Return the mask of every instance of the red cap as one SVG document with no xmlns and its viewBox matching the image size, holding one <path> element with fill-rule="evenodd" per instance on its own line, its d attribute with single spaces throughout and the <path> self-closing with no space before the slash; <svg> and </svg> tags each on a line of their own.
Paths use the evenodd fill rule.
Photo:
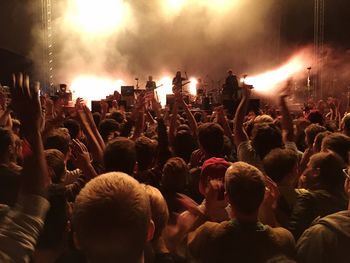
<svg viewBox="0 0 350 263">
<path fill-rule="evenodd" d="M 201 171 L 199 185 L 199 190 L 202 195 L 204 195 L 207 184 L 207 182 L 211 179 L 224 179 L 227 168 L 230 166 L 230 163 L 225 160 L 226 159 L 221 158 L 217 158 L 213 157 L 205 161 L 202 166 Z"/>
</svg>

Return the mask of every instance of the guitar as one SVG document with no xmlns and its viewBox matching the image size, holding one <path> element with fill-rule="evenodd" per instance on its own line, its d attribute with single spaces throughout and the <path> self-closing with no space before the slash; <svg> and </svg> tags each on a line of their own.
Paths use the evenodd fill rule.
<svg viewBox="0 0 350 263">
<path fill-rule="evenodd" d="M 172 89 L 173 93 L 182 92 L 182 87 L 190 83 L 192 81 L 186 81 L 185 83 L 181 84 L 181 88 L 180 86 L 173 85 Z"/>
</svg>

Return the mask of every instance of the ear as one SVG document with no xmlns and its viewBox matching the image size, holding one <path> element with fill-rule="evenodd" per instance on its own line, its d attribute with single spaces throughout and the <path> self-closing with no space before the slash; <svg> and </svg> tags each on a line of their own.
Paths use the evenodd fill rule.
<svg viewBox="0 0 350 263">
<path fill-rule="evenodd" d="M 155 225 L 153 221 L 154 220 L 150 220 L 149 227 L 148 225 L 148 230 L 147 241 L 151 241 L 153 238 L 155 230 Z"/>
</svg>

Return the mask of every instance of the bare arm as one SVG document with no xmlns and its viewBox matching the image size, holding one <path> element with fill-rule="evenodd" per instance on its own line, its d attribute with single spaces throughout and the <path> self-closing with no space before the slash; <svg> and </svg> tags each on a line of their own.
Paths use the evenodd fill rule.
<svg viewBox="0 0 350 263">
<path fill-rule="evenodd" d="M 285 95 L 281 95 L 283 96 L 280 96 L 280 108 L 282 116 L 282 126 L 283 138 L 284 142 L 289 141 L 294 141 L 294 133 L 293 122 L 288 108 L 285 100 L 286 96 Z"/>
<path fill-rule="evenodd" d="M 193 114 L 192 113 L 189 108 L 185 101 L 184 100 L 181 94 L 181 92 L 178 96 L 178 103 L 182 105 L 184 109 L 189 122 L 189 124 L 192 134 L 192 136 L 197 136 L 197 132 L 198 126 Z"/>
<path fill-rule="evenodd" d="M 248 104 L 250 95 L 250 91 L 248 87 L 244 87 L 242 88 L 243 92 L 243 96 L 241 101 L 238 107 L 235 115 L 234 124 L 234 141 L 237 147 L 243 142 L 249 140 L 248 136 L 245 131 L 243 125 L 245 116 L 247 109 Z"/>
</svg>

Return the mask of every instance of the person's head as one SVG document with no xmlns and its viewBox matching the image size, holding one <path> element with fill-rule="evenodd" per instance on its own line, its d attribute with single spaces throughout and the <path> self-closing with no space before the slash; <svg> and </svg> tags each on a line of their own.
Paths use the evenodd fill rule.
<svg viewBox="0 0 350 263">
<path fill-rule="evenodd" d="M 205 123 L 199 126 L 198 131 L 198 138 L 201 149 L 205 152 L 208 157 L 219 157 L 222 155 L 222 151 L 224 144 L 224 132 L 222 128 L 219 124 L 211 122 L 209 123 Z"/>
<path fill-rule="evenodd" d="M 325 189 L 337 192 L 342 191 L 344 183 L 343 169 L 347 166 L 340 156 L 335 153 L 329 152 L 321 152 L 316 154 L 312 155 L 310 159 L 306 169 L 303 173 L 301 178 L 304 182 L 306 187 L 310 189 Z"/>
<path fill-rule="evenodd" d="M 265 114 L 261 115 L 259 115 L 255 117 L 254 122 L 255 123 L 272 123 L 274 122 L 273 118 L 269 115 Z"/>
<path fill-rule="evenodd" d="M 125 116 L 123 112 L 119 111 L 116 111 L 112 112 L 109 116 L 109 118 L 113 119 L 119 123 L 120 124 L 124 122 L 125 118 Z"/>
<path fill-rule="evenodd" d="M 257 216 L 259 208 L 264 198 L 265 190 L 265 185 L 264 178 L 262 172 L 255 167 L 244 162 L 236 162 L 231 165 L 227 170 L 225 176 L 225 195 L 228 200 L 237 219 L 242 218 L 247 218 L 251 217 L 255 219 Z"/>
<path fill-rule="evenodd" d="M 152 168 L 152 165 L 155 158 L 156 152 L 157 142 L 144 136 L 140 136 L 135 142 L 135 146 L 137 157 L 137 162 L 139 171 L 143 171 Z"/>
<path fill-rule="evenodd" d="M 313 147 L 313 152 L 316 153 L 321 151 L 322 142 L 324 138 L 333 133 L 329 131 L 323 131 L 325 132 L 318 133 L 315 138 L 314 140 Z"/>
<path fill-rule="evenodd" d="M 60 184 L 63 180 L 66 170 L 65 162 L 65 158 L 62 152 L 56 149 L 49 149 L 44 151 L 44 153 L 48 168 L 52 183 L 56 184 Z"/>
<path fill-rule="evenodd" d="M 213 180 L 214 179 L 222 181 L 224 181 L 225 175 L 227 168 L 231 165 L 225 159 L 221 158 L 216 158 L 214 157 L 209 159 L 204 162 L 201 168 L 201 171 L 199 183 L 199 191 L 204 197 L 206 194 L 206 189 L 208 185 L 209 181 Z"/>
<path fill-rule="evenodd" d="M 176 73 L 176 77 L 181 77 L 181 71 L 177 71 Z"/>
<path fill-rule="evenodd" d="M 312 147 L 314 142 L 315 138 L 319 133 L 327 131 L 326 130 L 326 128 L 318 124 L 310 124 L 305 130 L 305 135 L 306 135 L 305 139 L 305 143 L 309 146 L 307 147 Z"/>
<path fill-rule="evenodd" d="M 350 136 L 350 113 L 349 113 L 345 115 L 342 120 L 341 126 L 342 130 L 345 135 Z"/>
<path fill-rule="evenodd" d="M 188 181 L 189 175 L 189 168 L 183 159 L 178 157 L 174 157 L 169 159 L 168 159 L 163 168 L 163 173 L 161 182 L 162 186 L 162 189 L 167 192 L 183 192 L 186 187 Z"/>
<path fill-rule="evenodd" d="M 192 152 L 197 149 L 196 141 L 188 130 L 180 130 L 176 132 L 173 145 L 173 148 L 175 156 L 183 158 L 186 162 L 189 162 Z"/>
<path fill-rule="evenodd" d="M 287 149 L 283 149 L 277 148 L 272 150 L 267 154 L 263 160 L 263 164 L 264 170 L 267 176 L 269 176 L 272 180 L 278 184 L 284 183 L 284 182 L 291 186 L 295 186 L 298 169 L 298 159 L 297 155 L 294 151 Z"/>
<path fill-rule="evenodd" d="M 169 218 L 169 214 L 168 207 L 166 201 L 160 191 L 156 188 L 149 185 L 144 185 L 147 194 L 150 202 L 151 213 L 152 215 L 152 219 L 154 223 L 155 229 L 152 242 L 153 241 L 157 241 L 161 236 L 163 231 L 167 225 Z"/>
<path fill-rule="evenodd" d="M 324 119 L 322 113 L 321 113 L 317 110 L 312 110 L 308 113 L 307 118 L 311 123 L 317 124 L 316 123 L 322 126 L 324 123 Z"/>
<path fill-rule="evenodd" d="M 273 149 L 277 148 L 281 148 L 283 146 L 282 135 L 280 129 L 277 128 L 274 124 L 270 123 L 255 123 L 254 126 L 252 133 L 252 145 L 258 156 L 262 159 Z"/>
<path fill-rule="evenodd" d="M 150 75 L 148 78 L 149 81 L 152 81 L 153 79 L 152 75 L 151 77 Z"/>
<path fill-rule="evenodd" d="M 104 154 L 104 165 L 107 172 L 116 171 L 124 172 L 132 176 L 136 162 L 137 155 L 136 154 L 135 144 L 132 140 L 122 137 L 118 137 L 108 143 L 105 149 Z"/>
<path fill-rule="evenodd" d="M 230 68 L 227 72 L 227 73 L 230 77 L 233 73 L 233 72 Z"/>
<path fill-rule="evenodd" d="M 322 145 L 321 147 L 322 151 L 332 151 L 336 153 L 342 158 L 345 163 L 349 163 L 349 154 L 348 154 L 350 150 L 350 138 L 347 136 L 340 133 L 334 133 L 325 137 L 322 141 Z"/>
<path fill-rule="evenodd" d="M 8 129 L 0 127 L 0 160 L 3 161 L 10 161 L 11 158 L 15 151 L 15 139 L 14 135 L 12 131 Z"/>
<path fill-rule="evenodd" d="M 144 187 L 133 178 L 123 173 L 113 172 L 98 176 L 86 184 L 77 197 L 75 203 L 73 213 L 73 225 L 75 232 L 75 240 L 78 247 L 91 263 L 100 262 L 110 263 L 115 262 L 141 262 L 146 243 L 153 238 L 154 225 L 151 219 L 151 215 L 150 202 Z"/>
<path fill-rule="evenodd" d="M 82 133 L 81 128 L 79 122 L 73 119 L 66 119 L 63 124 L 65 128 L 67 128 L 69 132 L 71 138 L 74 139 L 80 139 L 82 135 Z"/>
<path fill-rule="evenodd" d="M 60 128 L 53 130 L 47 137 L 44 143 L 44 148 L 47 149 L 56 149 L 60 151 L 64 154 L 65 158 L 65 160 L 68 160 L 70 155 L 70 142 L 71 138 L 69 134 L 68 129 L 64 128 Z"/>
<path fill-rule="evenodd" d="M 43 230 L 42 230 L 38 239 L 37 248 L 39 250 L 52 250 L 62 246 L 64 242 L 68 242 L 67 237 L 69 229 L 69 210 L 65 195 L 65 190 L 64 186 L 56 185 L 51 185 L 48 190 L 48 200 L 50 204 L 50 208 L 46 216 Z"/>
<path fill-rule="evenodd" d="M 110 119 L 108 118 L 100 122 L 99 127 L 99 131 L 104 141 L 107 142 L 113 139 L 117 136 L 118 136 L 119 126 L 118 122 L 113 119 Z"/>
</svg>

